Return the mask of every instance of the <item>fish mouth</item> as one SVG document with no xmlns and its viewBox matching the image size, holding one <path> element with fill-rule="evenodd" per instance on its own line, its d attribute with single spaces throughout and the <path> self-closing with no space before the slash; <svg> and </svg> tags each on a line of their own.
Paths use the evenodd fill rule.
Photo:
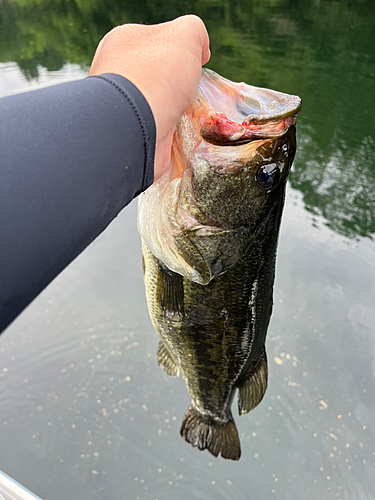
<svg viewBox="0 0 375 500">
<path fill-rule="evenodd" d="M 297 96 L 248 85 L 244 83 L 234 83 L 220 76 L 211 70 L 203 68 L 202 75 L 195 104 L 195 113 L 199 124 L 201 137 L 206 141 L 212 144 L 223 146 L 242 144 L 257 140 L 281 137 L 291 127 L 295 124 L 297 115 L 301 108 L 301 99 Z"/>
</svg>

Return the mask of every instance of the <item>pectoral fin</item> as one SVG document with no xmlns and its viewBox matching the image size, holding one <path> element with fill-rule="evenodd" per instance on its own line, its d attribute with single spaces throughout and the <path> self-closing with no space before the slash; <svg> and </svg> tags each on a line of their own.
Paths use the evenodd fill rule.
<svg viewBox="0 0 375 500">
<path fill-rule="evenodd" d="M 184 308 L 184 295 L 183 280 L 182 276 L 168 269 L 162 262 L 158 261 L 158 268 L 156 288 L 156 299 L 162 311 L 168 314 L 172 318 L 177 315 L 178 316 L 183 314 Z"/>
<path fill-rule="evenodd" d="M 163 340 L 160 340 L 157 351 L 157 360 L 159 365 L 163 368 L 167 375 L 175 377 L 179 376 L 179 368 L 173 356 L 170 352 L 168 348 L 165 344 Z"/>
<path fill-rule="evenodd" d="M 268 371 L 266 354 L 265 352 L 254 370 L 243 384 L 239 387 L 238 406 L 239 415 L 245 414 L 254 409 L 262 400 L 267 388 Z"/>
</svg>

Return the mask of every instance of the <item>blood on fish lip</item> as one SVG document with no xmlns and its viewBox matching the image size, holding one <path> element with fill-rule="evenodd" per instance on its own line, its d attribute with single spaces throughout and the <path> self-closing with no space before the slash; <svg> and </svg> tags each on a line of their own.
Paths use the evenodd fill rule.
<svg viewBox="0 0 375 500">
<path fill-rule="evenodd" d="M 220 113 L 211 113 L 203 123 L 200 132 L 203 139 L 210 143 L 217 145 L 233 145 L 246 143 L 255 140 L 281 137 L 289 128 L 295 124 L 296 119 L 296 115 L 291 115 L 284 118 L 268 119 L 269 120 L 261 119 L 259 123 L 252 122 L 248 123 L 247 119 L 240 123 L 235 122 L 227 118 L 226 114 Z"/>
</svg>

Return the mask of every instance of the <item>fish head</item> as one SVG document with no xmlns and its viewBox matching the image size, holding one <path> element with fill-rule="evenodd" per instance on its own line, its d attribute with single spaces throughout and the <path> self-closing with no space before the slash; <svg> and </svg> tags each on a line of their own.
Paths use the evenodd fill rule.
<svg viewBox="0 0 375 500">
<path fill-rule="evenodd" d="M 300 109 L 301 101 L 299 97 L 230 81 L 207 69 L 203 69 L 201 81 L 196 97 L 180 121 L 175 132 L 171 165 L 167 172 L 142 195 L 139 204 L 138 229 L 145 243 L 154 255 L 170 269 L 199 284 L 206 284 L 236 264 L 244 249 L 271 231 L 277 236 L 283 203 L 286 180 L 296 151 L 295 132 L 296 116 Z"/>
<path fill-rule="evenodd" d="M 296 116 L 301 106 L 301 98 L 279 92 L 255 87 L 242 83 L 231 82 L 208 69 L 204 69 L 196 98 L 182 119 L 177 129 L 174 143 L 178 158 L 183 157 L 184 162 L 180 169 L 190 176 L 195 201 L 205 215 L 205 223 L 210 222 L 222 227 L 237 227 L 243 225 L 255 224 L 264 211 L 269 209 L 270 204 L 283 197 L 283 189 L 294 158 L 296 149 L 295 130 Z"/>
<path fill-rule="evenodd" d="M 282 136 L 263 140 L 256 140 L 248 143 L 235 146 L 217 146 L 203 141 L 191 152 L 191 186 L 195 202 L 201 209 L 204 216 L 199 222 L 224 228 L 233 229 L 243 226 L 255 226 L 275 204 L 280 204 L 283 200 L 286 181 L 291 168 L 296 149 L 295 132 L 295 127 L 291 126 Z"/>
</svg>

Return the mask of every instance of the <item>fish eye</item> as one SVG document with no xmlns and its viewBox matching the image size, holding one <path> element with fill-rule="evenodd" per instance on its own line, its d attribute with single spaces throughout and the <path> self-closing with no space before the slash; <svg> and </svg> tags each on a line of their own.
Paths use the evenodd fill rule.
<svg viewBox="0 0 375 500">
<path fill-rule="evenodd" d="M 279 182 L 280 178 L 280 171 L 276 163 L 261 165 L 258 170 L 256 176 L 257 181 L 260 187 L 264 189 L 268 190 L 275 186 Z"/>
</svg>

